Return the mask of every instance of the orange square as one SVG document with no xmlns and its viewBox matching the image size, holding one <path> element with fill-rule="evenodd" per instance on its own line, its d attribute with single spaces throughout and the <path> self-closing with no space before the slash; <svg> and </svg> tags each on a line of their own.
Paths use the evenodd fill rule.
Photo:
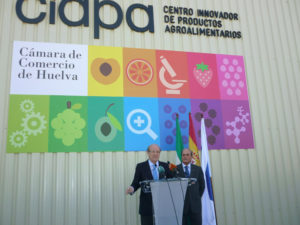
<svg viewBox="0 0 300 225">
<path fill-rule="evenodd" d="M 157 82 L 156 67 L 156 63 L 155 50 L 138 49 L 130 48 L 123 48 L 124 82 L 124 96 L 137 97 L 157 97 Z"/>
</svg>

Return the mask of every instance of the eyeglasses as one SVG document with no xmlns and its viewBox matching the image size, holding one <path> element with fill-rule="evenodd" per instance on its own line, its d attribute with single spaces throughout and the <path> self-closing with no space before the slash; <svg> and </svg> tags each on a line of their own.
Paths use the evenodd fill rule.
<svg viewBox="0 0 300 225">
<path fill-rule="evenodd" d="M 160 154 L 160 151 L 148 151 L 149 153 L 154 154 Z"/>
</svg>

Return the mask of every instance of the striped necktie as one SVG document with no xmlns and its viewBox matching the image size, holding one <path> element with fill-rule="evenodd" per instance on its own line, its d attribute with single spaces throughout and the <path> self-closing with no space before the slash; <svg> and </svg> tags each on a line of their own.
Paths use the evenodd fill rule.
<svg viewBox="0 0 300 225">
<path fill-rule="evenodd" d="M 188 166 L 183 167 L 185 168 L 184 173 L 186 178 L 187 176 L 187 178 L 190 177 L 189 170 L 188 171 Z"/>
</svg>

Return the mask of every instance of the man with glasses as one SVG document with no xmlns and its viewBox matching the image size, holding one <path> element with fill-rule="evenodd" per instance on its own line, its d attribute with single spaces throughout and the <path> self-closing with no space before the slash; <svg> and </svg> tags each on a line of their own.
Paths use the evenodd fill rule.
<svg viewBox="0 0 300 225">
<path fill-rule="evenodd" d="M 137 164 L 134 177 L 131 186 L 127 187 L 126 194 L 132 194 L 140 188 L 140 182 L 146 180 L 157 180 L 163 178 L 161 173 L 159 175 L 158 167 L 163 167 L 165 171 L 165 176 L 170 179 L 172 176 L 167 163 L 159 161 L 160 153 L 161 152 L 160 147 L 156 144 L 152 144 L 147 148 L 148 160 Z M 151 193 L 145 193 L 141 190 L 140 197 L 139 213 L 141 216 L 141 225 L 153 225 L 152 197 Z"/>
</svg>

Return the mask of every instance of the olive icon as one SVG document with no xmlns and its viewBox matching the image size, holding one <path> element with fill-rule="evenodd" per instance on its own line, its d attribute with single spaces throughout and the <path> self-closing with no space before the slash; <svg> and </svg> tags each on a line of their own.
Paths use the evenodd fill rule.
<svg viewBox="0 0 300 225">
<path fill-rule="evenodd" d="M 112 141 L 115 137 L 117 133 L 117 130 L 122 131 L 122 127 L 120 123 L 117 118 L 107 111 L 115 104 L 113 103 L 106 108 L 105 115 L 99 119 L 97 121 L 95 125 L 95 133 L 98 139 L 103 142 L 108 142 Z"/>
</svg>

